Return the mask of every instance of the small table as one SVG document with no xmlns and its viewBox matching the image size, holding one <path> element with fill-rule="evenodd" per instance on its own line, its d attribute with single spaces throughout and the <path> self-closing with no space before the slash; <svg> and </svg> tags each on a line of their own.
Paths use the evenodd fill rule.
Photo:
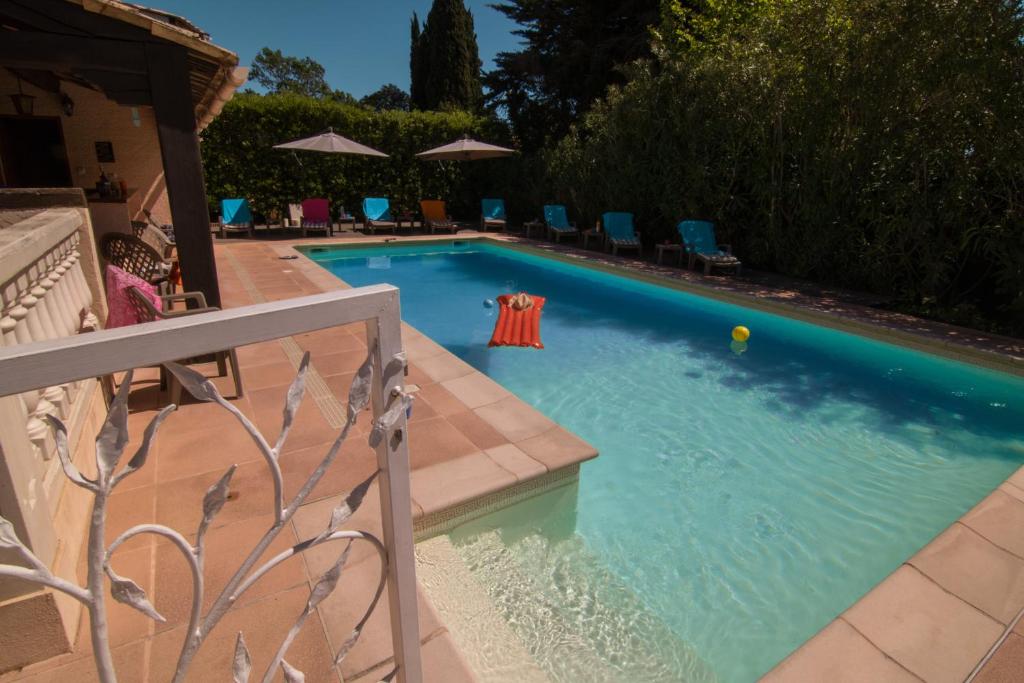
<svg viewBox="0 0 1024 683">
<path fill-rule="evenodd" d="M 584 248 L 589 248 L 589 242 L 593 239 L 597 241 L 599 248 L 603 249 L 605 240 L 604 233 L 594 228 L 582 231 Z"/>
<path fill-rule="evenodd" d="M 547 228 L 544 222 L 534 220 L 523 223 L 522 227 L 525 234 L 527 238 L 531 237 L 533 230 L 538 230 L 542 232 Z"/>
<path fill-rule="evenodd" d="M 664 254 L 666 251 L 674 253 L 678 253 L 678 260 L 680 264 L 682 263 L 683 249 L 681 244 L 656 244 L 656 260 L 659 265 L 662 264 Z"/>
</svg>

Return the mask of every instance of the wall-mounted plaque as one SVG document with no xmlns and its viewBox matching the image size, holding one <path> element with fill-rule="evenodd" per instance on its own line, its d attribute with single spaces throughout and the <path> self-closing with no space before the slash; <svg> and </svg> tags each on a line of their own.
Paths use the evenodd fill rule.
<svg viewBox="0 0 1024 683">
<path fill-rule="evenodd" d="M 115 162 L 115 158 L 113 149 L 112 142 L 108 141 L 97 141 L 95 144 L 96 155 L 98 163 L 111 163 Z"/>
</svg>

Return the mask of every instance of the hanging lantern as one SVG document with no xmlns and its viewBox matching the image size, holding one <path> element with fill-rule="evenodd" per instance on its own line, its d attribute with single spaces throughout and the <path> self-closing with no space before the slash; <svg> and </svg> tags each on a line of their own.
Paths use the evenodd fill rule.
<svg viewBox="0 0 1024 683">
<path fill-rule="evenodd" d="M 35 96 L 24 94 L 22 91 L 21 81 L 18 77 L 18 93 L 10 95 L 12 101 L 16 111 L 19 115 L 32 116 L 34 111 L 34 104 Z"/>
</svg>

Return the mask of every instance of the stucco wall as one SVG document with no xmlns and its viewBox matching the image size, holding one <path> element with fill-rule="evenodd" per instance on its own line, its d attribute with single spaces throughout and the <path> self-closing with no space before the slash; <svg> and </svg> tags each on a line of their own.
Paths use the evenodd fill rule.
<svg viewBox="0 0 1024 683">
<path fill-rule="evenodd" d="M 43 91 L 22 80 L 22 91 L 35 97 L 34 114 L 42 116 L 60 116 L 73 184 L 79 187 L 93 188 L 100 173 L 100 165 L 97 161 L 94 143 L 98 141 L 111 141 L 116 162 L 103 164 L 104 171 L 124 179 L 128 186 L 139 190 L 139 206 L 148 208 L 159 222 L 171 222 L 154 115 L 150 107 L 138 107 L 139 126 L 135 126 L 132 119 L 132 108 L 120 106 L 100 93 L 69 83 L 63 83 L 62 87 L 75 103 L 73 116 L 67 117 L 61 113 L 59 95 Z M 0 115 L 16 115 L 9 93 L 17 93 L 17 81 L 9 71 L 0 68 Z"/>
</svg>

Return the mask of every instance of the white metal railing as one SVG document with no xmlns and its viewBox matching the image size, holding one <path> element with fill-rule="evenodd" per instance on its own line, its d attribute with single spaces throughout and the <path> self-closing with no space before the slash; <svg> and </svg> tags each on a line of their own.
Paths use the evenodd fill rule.
<svg viewBox="0 0 1024 683">
<path fill-rule="evenodd" d="M 0 348 L 0 397 L 164 362 L 196 397 L 233 409 L 202 377 L 172 360 L 365 320 L 369 358 L 354 380 L 350 396 L 348 427 L 357 417 L 361 403 L 372 402 L 374 425 L 370 438 L 378 457 L 384 554 L 397 680 L 418 683 L 421 678 L 406 419 L 409 398 L 403 391 L 405 357 L 402 350 L 398 289 L 388 285 L 377 285 L 179 318 L 94 333 Z M 22 566 L 0 565 L 0 575 L 34 581 L 76 597 L 91 611 L 94 658 L 102 681 L 115 681 L 106 634 L 106 617 L 103 596 L 106 575 L 114 598 L 149 614 L 153 609 L 138 586 L 109 570 L 109 556 L 125 538 L 141 533 L 158 533 L 175 542 L 193 567 L 193 614 L 183 647 L 175 680 L 180 680 L 204 638 L 238 595 L 274 565 L 325 540 L 367 538 L 364 532 L 342 532 L 335 529 L 352 497 L 343 500 L 326 531 L 258 567 L 255 561 L 291 517 L 330 464 L 348 430 L 346 426 L 331 451 L 295 497 L 287 503 L 275 492 L 273 525 L 205 616 L 198 613 L 202 603 L 202 533 L 225 500 L 232 469 L 208 491 L 196 544 L 191 546 L 178 532 L 158 525 L 141 525 L 127 531 L 109 547 L 103 547 L 103 516 L 107 496 L 120 480 L 145 464 L 145 445 L 120 472 L 114 473 L 126 436 L 125 393 L 119 391 L 97 443 L 97 479 L 85 479 L 66 458 L 59 420 L 49 418 L 67 477 L 95 495 L 89 542 L 89 580 L 84 588 L 51 574 L 14 535 L 14 528 L 0 518 L 0 547 L 21 553 Z M 281 481 L 276 458 L 288 428 L 273 448 L 240 412 L 233 410 L 264 455 L 276 483 Z M 308 607 L 290 633 L 292 638 L 309 612 L 335 585 L 347 551 L 312 591 Z M 294 415 L 304 390 L 305 359 L 288 397 L 286 412 Z M 240 635 L 236 648 L 235 680 L 248 680 L 248 653 Z M 290 639 L 285 640 L 263 679 L 268 682 L 280 664 L 289 680 L 299 680 L 283 658 Z M 155 433 L 160 417 L 150 426 Z"/>
</svg>

